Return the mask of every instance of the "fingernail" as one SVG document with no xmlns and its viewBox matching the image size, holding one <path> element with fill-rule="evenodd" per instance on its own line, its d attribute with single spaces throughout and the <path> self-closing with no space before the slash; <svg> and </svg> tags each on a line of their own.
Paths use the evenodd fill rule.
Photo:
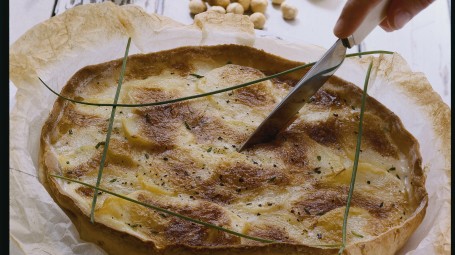
<svg viewBox="0 0 455 255">
<path fill-rule="evenodd" d="M 401 29 L 404 25 L 410 21 L 412 17 L 410 13 L 405 11 L 399 11 L 395 14 L 394 23 L 394 28 L 397 29 Z"/>
<path fill-rule="evenodd" d="M 387 24 L 381 25 L 381 26 L 386 32 L 390 32 L 394 31 L 394 28 L 393 30 L 389 20 L 387 20 Z"/>
</svg>

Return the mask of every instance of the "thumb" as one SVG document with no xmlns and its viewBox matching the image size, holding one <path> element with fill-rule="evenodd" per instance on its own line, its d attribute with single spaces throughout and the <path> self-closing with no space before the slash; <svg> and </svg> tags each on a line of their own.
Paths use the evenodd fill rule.
<svg viewBox="0 0 455 255">
<path fill-rule="evenodd" d="M 435 0 L 392 0 L 387 9 L 387 17 L 380 25 L 383 29 L 390 32 L 391 31 L 400 29 L 412 19 L 416 15 L 421 11 L 430 5 Z"/>
</svg>

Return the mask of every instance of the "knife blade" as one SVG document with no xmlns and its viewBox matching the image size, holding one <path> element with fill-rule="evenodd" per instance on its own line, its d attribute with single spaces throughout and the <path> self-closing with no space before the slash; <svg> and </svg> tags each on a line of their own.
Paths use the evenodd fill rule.
<svg viewBox="0 0 455 255">
<path fill-rule="evenodd" d="M 370 11 L 360 26 L 352 35 L 347 38 L 342 39 L 338 39 L 335 43 L 309 71 L 304 76 L 287 95 L 264 120 L 247 140 L 240 148 L 239 152 L 256 144 L 271 141 L 283 129 L 288 126 L 298 112 L 338 69 L 345 59 L 347 49 L 360 43 L 386 16 L 386 8 L 391 0 L 383 0 Z"/>
</svg>

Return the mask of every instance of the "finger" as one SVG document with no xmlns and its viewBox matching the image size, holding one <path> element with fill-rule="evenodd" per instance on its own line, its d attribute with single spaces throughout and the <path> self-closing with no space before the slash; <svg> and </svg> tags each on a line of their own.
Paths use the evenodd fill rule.
<svg viewBox="0 0 455 255">
<path fill-rule="evenodd" d="M 344 7 L 336 24 L 333 31 L 335 35 L 339 38 L 345 38 L 353 34 L 354 32 L 360 25 L 370 10 L 382 0 L 348 0 Z"/>
<path fill-rule="evenodd" d="M 387 16 L 386 21 L 388 25 L 388 29 L 391 31 L 400 29 L 407 23 L 416 15 L 421 11 L 430 5 L 435 0 L 393 0 L 390 4 L 387 9 Z"/>
</svg>

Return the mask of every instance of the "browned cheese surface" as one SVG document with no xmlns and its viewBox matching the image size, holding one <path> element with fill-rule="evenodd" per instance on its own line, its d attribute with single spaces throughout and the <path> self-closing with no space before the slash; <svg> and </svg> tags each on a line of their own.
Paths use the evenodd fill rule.
<svg viewBox="0 0 455 255">
<path fill-rule="evenodd" d="M 315 246 L 340 243 L 343 218 L 353 165 L 360 113 L 361 89 L 333 76 L 300 111 L 294 122 L 272 142 L 255 146 L 241 153 L 236 151 L 260 123 L 308 69 L 238 89 L 201 98 L 164 105 L 130 108 L 117 106 L 114 124 L 101 183 L 101 187 L 155 206 L 249 235 L 299 245 Z M 348 243 L 366 242 L 402 224 L 411 217 L 426 195 L 417 142 L 403 127 L 398 117 L 369 96 L 366 105 L 361 152 L 355 187 L 350 210 L 347 237 Z M 258 79 L 300 65 L 249 47 L 227 45 L 223 46 L 181 48 L 163 52 L 128 57 L 126 72 L 118 103 L 139 104 L 163 101 L 212 91 Z M 110 115 L 112 108 L 75 104 L 58 99 L 43 129 L 42 137 L 43 155 L 55 157 L 57 164 L 46 163 L 47 174 L 56 173 L 95 185 Z M 173 245 L 204 247 L 249 246 L 259 243 L 192 223 L 100 192 L 95 213 L 96 221 L 108 227 L 153 243 L 158 250 Z M 87 102 L 112 103 L 121 69 L 121 59 L 81 69 L 68 82 L 62 92 L 65 96 Z M 52 192 L 64 194 L 84 215 L 89 215 L 94 190 L 79 184 L 57 181 L 48 176 Z"/>
</svg>

